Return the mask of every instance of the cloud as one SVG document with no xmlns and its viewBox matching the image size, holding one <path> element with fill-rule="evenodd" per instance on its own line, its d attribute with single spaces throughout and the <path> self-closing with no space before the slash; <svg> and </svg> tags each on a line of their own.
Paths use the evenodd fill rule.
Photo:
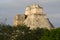
<svg viewBox="0 0 60 40">
<path fill-rule="evenodd" d="M 11 0 L 0 0 L 1 5 L 3 3 L 9 3 L 13 1 Z"/>
<path fill-rule="evenodd" d="M 48 1 L 40 0 L 0 0 L 0 6 L 19 6 L 26 5 L 34 3 L 42 3 L 43 1 L 43 3 Z"/>
<path fill-rule="evenodd" d="M 60 0 L 0 0 L 0 17 L 1 15 L 5 17 L 8 17 L 9 20 L 8 20 L 8 24 L 13 24 L 13 19 L 14 19 L 14 17 L 16 14 L 18 14 L 18 13 L 24 13 L 24 10 L 26 6 L 33 4 L 33 3 L 36 3 L 38 4 L 44 8 L 43 10 L 45 10 L 44 12 L 46 12 L 47 15 L 48 15 L 49 18 L 56 27 L 56 24 L 59 24 L 60 22 L 59 21 L 60 21 Z M 58 25 L 57 26 L 58 26 Z"/>
<path fill-rule="evenodd" d="M 0 7 L 18 7 L 19 6 L 20 7 L 29 5 L 35 3 L 41 4 L 42 5 L 55 2 L 59 2 L 59 0 L 0 0 Z"/>
</svg>

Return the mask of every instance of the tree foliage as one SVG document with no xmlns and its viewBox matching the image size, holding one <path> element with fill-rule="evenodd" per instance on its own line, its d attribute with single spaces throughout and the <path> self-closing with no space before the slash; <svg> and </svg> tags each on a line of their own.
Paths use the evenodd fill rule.
<svg viewBox="0 0 60 40">
<path fill-rule="evenodd" d="M 60 40 L 60 28 L 56 28 L 56 29 L 49 30 L 51 31 L 49 32 L 46 31 L 44 35 L 39 39 L 42 40 Z"/>
<path fill-rule="evenodd" d="M 0 40 L 60 40 L 60 28 L 52 29 L 53 30 L 43 29 L 38 28 L 36 29 L 30 30 L 30 28 L 24 25 L 20 26 L 16 26 L 16 27 L 8 25 L 0 25 Z"/>
</svg>

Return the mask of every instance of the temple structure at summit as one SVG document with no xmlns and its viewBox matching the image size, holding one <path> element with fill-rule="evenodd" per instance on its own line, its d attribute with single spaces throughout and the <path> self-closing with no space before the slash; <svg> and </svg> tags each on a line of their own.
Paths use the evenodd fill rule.
<svg viewBox="0 0 60 40">
<path fill-rule="evenodd" d="M 41 28 L 52 29 L 54 28 L 50 21 L 49 20 L 46 14 L 44 14 L 43 10 L 42 6 L 41 8 L 38 4 L 33 4 L 31 5 L 26 7 L 25 12 L 24 14 L 17 14 L 14 18 L 14 26 L 21 25 L 26 25 L 26 26 L 31 28 L 29 29 L 36 29 L 37 27 Z"/>
</svg>

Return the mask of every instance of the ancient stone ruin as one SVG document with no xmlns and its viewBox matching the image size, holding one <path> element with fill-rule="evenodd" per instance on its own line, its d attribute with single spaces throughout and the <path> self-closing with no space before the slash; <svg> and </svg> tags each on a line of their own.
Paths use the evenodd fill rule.
<svg viewBox="0 0 60 40">
<path fill-rule="evenodd" d="M 47 15 L 43 13 L 43 8 L 36 4 L 32 4 L 31 6 L 27 6 L 25 10 L 25 14 L 19 14 L 15 16 L 14 21 L 14 26 L 21 25 L 26 25 L 26 26 L 31 28 L 29 29 L 36 29 L 37 27 L 42 28 L 50 29 L 48 30 L 55 28 L 53 26 L 47 17 Z"/>
</svg>

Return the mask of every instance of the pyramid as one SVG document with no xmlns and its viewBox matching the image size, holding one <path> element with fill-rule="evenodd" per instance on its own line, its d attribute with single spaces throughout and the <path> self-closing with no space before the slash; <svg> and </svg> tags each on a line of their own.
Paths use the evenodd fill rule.
<svg viewBox="0 0 60 40">
<path fill-rule="evenodd" d="M 43 13 L 43 8 L 36 4 L 33 4 L 33 5 L 26 7 L 25 15 L 27 16 L 27 17 L 24 22 L 25 25 L 28 25 L 26 26 L 31 28 L 29 29 L 36 29 L 37 27 L 42 28 L 52 29 L 53 27 L 53 26 L 47 17 L 47 15 Z"/>
<path fill-rule="evenodd" d="M 21 23 L 21 22 L 19 22 L 19 21 L 22 21 L 22 24 L 26 25 L 27 27 L 30 27 L 30 29 L 36 29 L 38 27 L 38 28 L 45 28 L 50 30 L 50 29 L 53 29 L 54 27 L 49 20 L 46 14 L 43 13 L 43 8 L 41 7 L 38 4 L 32 4 L 32 5 L 26 7 L 24 16 L 21 15 L 21 14 L 18 14 L 23 17 L 18 17 L 18 19 L 21 18 L 21 20 L 18 21 L 18 23 L 15 22 L 16 24 L 15 25 L 17 24 L 18 25 L 18 23 Z M 17 21 L 17 20 L 15 19 Z M 20 25 L 20 24 L 19 25 Z"/>
</svg>

